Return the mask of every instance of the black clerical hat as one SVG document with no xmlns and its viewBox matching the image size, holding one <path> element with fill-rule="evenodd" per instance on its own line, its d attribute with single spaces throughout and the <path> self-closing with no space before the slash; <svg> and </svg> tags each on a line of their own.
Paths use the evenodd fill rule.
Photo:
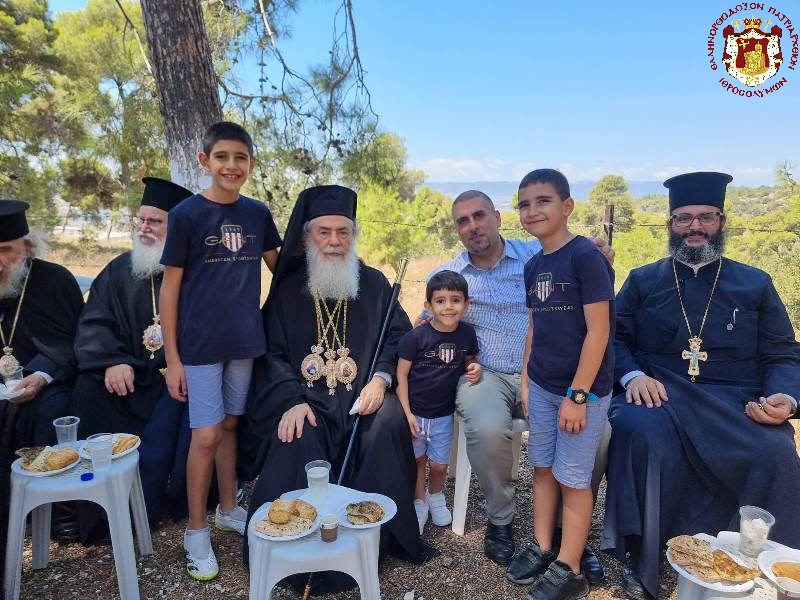
<svg viewBox="0 0 800 600">
<path fill-rule="evenodd" d="M 356 216 L 357 198 L 356 192 L 348 188 L 336 185 L 327 185 L 309 188 L 303 191 L 298 199 L 298 203 L 302 197 L 305 206 L 304 223 L 320 216 L 337 215 L 344 216 L 354 221 Z"/>
<path fill-rule="evenodd" d="M 0 200 L 0 242 L 6 242 L 18 239 L 23 237 L 29 233 L 29 229 L 26 217 L 25 212 L 29 207 L 28 203 L 16 200 Z"/>
<path fill-rule="evenodd" d="M 727 184 L 731 182 L 733 178 L 728 174 L 716 172 L 695 172 L 678 175 L 664 181 L 663 185 L 669 189 L 669 208 L 671 212 L 680 207 L 690 205 L 708 205 L 716 207 L 722 212 L 724 208 L 724 203 Z"/>
<path fill-rule="evenodd" d="M 193 195 L 193 193 L 179 185 L 167 180 L 153 177 L 146 177 L 141 180 L 145 185 L 141 203 L 142 206 L 152 206 L 168 212 L 183 200 L 188 197 Z"/>
</svg>

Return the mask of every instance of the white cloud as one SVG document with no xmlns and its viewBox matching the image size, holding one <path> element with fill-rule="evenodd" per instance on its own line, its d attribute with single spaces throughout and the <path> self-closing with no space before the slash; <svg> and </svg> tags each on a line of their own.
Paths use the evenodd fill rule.
<svg viewBox="0 0 800 600">
<path fill-rule="evenodd" d="M 699 164 L 666 165 L 647 162 L 634 165 L 602 161 L 594 164 L 579 164 L 567 163 L 553 165 L 561 170 L 572 180 L 596 180 L 606 174 L 616 174 L 621 175 L 630 181 L 662 181 L 677 174 L 702 170 L 727 172 L 734 176 L 734 184 L 756 185 L 774 183 L 773 166 L 740 166 L 719 163 Z M 492 157 L 439 157 L 411 164 L 413 168 L 422 170 L 426 175 L 426 180 L 435 182 L 512 181 L 517 181 L 526 173 L 543 165 L 539 163 L 510 161 Z"/>
</svg>

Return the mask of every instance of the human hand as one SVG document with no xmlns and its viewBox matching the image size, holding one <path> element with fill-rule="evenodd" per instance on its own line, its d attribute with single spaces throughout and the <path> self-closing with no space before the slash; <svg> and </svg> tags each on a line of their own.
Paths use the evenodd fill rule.
<svg viewBox="0 0 800 600">
<path fill-rule="evenodd" d="M 104 381 L 107 392 L 121 396 L 125 396 L 129 393 L 134 392 L 134 374 L 132 366 L 127 364 L 119 364 L 107 368 L 105 372 Z"/>
<path fill-rule="evenodd" d="M 469 384 L 475 384 L 480 380 L 482 371 L 480 364 L 476 362 L 473 362 L 466 366 L 466 379 Z"/>
<path fill-rule="evenodd" d="M 419 434 L 421 430 L 415 416 L 409 412 L 406 416 L 411 434 L 413 439 L 417 439 Z"/>
<path fill-rule="evenodd" d="M 614 249 L 610 246 L 604 238 L 592 238 L 592 240 L 604 256 L 608 261 L 609 263 L 613 265 L 615 257 L 615 253 Z"/>
<path fill-rule="evenodd" d="M 524 418 L 530 423 L 529 416 L 529 381 L 527 376 L 524 372 L 521 377 L 520 386 L 520 402 L 522 406 Z"/>
<path fill-rule="evenodd" d="M 653 406 L 660 407 L 663 401 L 668 401 L 666 389 L 660 382 L 653 378 L 645 375 L 640 375 L 629 381 L 626 387 L 626 399 L 627 403 L 634 403 L 638 406 L 644 403 L 648 408 L 652 408 Z"/>
<path fill-rule="evenodd" d="M 301 438 L 306 418 L 311 426 L 316 427 L 317 423 L 313 411 L 308 403 L 302 403 L 291 408 L 284 412 L 278 425 L 277 435 L 280 440 L 285 443 L 291 442 L 296 438 Z"/>
<path fill-rule="evenodd" d="M 38 374 L 34 373 L 21 379 L 14 388 L 14 393 L 22 392 L 18 395 L 8 400 L 15 404 L 24 404 L 32 401 L 41 390 L 47 385 L 47 381 Z"/>
<path fill-rule="evenodd" d="M 559 426 L 564 432 L 576 434 L 586 427 L 586 415 L 587 411 L 586 404 L 577 404 L 571 399 L 565 397 L 562 401 L 559 411 Z"/>
<path fill-rule="evenodd" d="M 430 319 L 425 317 L 423 314 L 420 314 L 415 320 L 413 323 L 413 328 L 415 328 L 425 323 L 429 322 Z"/>
<path fill-rule="evenodd" d="M 783 394 L 774 394 L 767 397 L 760 397 L 758 403 L 753 401 L 749 402 L 745 405 L 745 413 L 755 422 L 766 425 L 779 425 L 785 422 L 791 415 L 792 406 L 788 398 Z"/>
<path fill-rule="evenodd" d="M 372 380 L 363 388 L 360 394 L 360 400 L 359 415 L 368 415 L 373 413 L 379 409 L 383 403 L 385 391 L 388 386 L 386 380 L 381 377 L 373 376 Z"/>
<path fill-rule="evenodd" d="M 169 364 L 165 377 L 169 394 L 174 399 L 180 402 L 186 402 L 187 398 L 187 387 L 185 373 L 182 363 L 178 362 Z"/>
</svg>

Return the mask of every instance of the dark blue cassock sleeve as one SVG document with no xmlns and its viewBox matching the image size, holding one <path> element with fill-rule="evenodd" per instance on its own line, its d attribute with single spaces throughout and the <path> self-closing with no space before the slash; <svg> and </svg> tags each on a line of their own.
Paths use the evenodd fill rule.
<svg viewBox="0 0 800 600">
<path fill-rule="evenodd" d="M 774 287 L 770 277 L 763 289 L 759 310 L 758 329 L 758 352 L 760 365 L 763 373 L 762 392 L 765 397 L 779 392 L 788 394 L 800 401 L 800 344 L 796 341 L 792 325 L 784 305 Z"/>
<path fill-rule="evenodd" d="M 616 383 L 626 374 L 636 370 L 641 370 L 634 357 L 633 350 L 636 340 L 636 311 L 640 304 L 640 291 L 637 285 L 636 271 L 631 271 L 628 277 L 616 297 L 616 332 L 614 341 L 615 361 L 614 378 Z"/>
</svg>

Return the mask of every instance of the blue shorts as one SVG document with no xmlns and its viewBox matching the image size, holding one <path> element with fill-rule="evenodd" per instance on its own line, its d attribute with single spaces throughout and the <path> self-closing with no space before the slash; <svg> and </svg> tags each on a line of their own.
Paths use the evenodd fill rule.
<svg viewBox="0 0 800 600">
<path fill-rule="evenodd" d="M 453 434 L 453 414 L 447 416 L 429 419 L 416 416 L 417 423 L 421 429 L 417 438 L 412 440 L 416 460 L 424 455 L 434 462 L 445 465 L 449 463 Z"/>
<path fill-rule="evenodd" d="M 558 413 L 565 396 L 551 393 L 529 380 L 529 414 L 530 428 L 528 444 L 529 465 L 536 467 L 552 467 L 553 476 L 560 484 L 577 489 L 585 489 L 590 487 L 596 454 L 605 426 L 611 393 L 598 401 L 586 403 L 587 409 L 586 427 L 577 434 L 568 433 L 559 428 Z"/>
<path fill-rule="evenodd" d="M 246 402 L 252 374 L 253 359 L 242 359 L 207 365 L 184 365 L 188 395 L 188 404 L 190 427 L 196 429 L 216 425 L 223 422 L 225 415 L 244 415 Z"/>
</svg>

